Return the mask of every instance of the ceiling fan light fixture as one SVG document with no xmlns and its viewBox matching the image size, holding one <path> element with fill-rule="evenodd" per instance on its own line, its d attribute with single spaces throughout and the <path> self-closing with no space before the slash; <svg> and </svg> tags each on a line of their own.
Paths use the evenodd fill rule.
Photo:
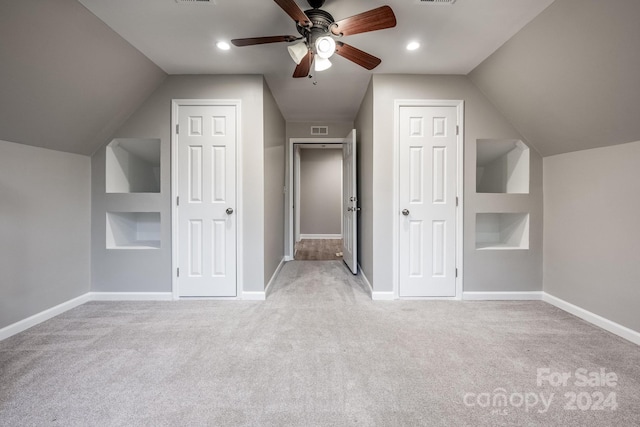
<svg viewBox="0 0 640 427">
<path fill-rule="evenodd" d="M 316 51 L 317 56 L 323 59 L 327 60 L 335 53 L 336 45 L 335 40 L 331 37 L 325 36 L 317 39 L 315 43 Z"/>
<path fill-rule="evenodd" d="M 230 46 L 227 42 L 221 41 L 220 41 L 216 43 L 216 46 L 221 50 L 230 50 Z"/>
<path fill-rule="evenodd" d="M 287 47 L 289 53 L 294 62 L 299 65 L 304 58 L 308 52 L 308 47 L 304 41 L 299 43 L 294 44 Z"/>
<path fill-rule="evenodd" d="M 329 59 L 320 57 L 321 56 L 316 56 L 315 61 L 314 59 L 315 65 L 315 71 L 318 72 L 323 71 L 329 69 L 332 65 L 331 61 Z"/>
</svg>

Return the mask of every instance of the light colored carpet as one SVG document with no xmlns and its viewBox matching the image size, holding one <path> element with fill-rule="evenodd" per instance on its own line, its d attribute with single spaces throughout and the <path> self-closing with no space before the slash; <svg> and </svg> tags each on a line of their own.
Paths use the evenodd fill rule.
<svg viewBox="0 0 640 427">
<path fill-rule="evenodd" d="M 5 426 L 264 426 L 439 426 L 551 425 L 566 426 L 640 426 L 640 348 L 542 302 L 460 302 L 416 301 L 371 302 L 365 287 L 338 261 L 296 261 L 287 263 L 265 302 L 221 301 L 152 302 L 91 302 L 0 343 L 0 425 Z M 547 367 L 553 372 L 597 371 L 603 368 L 618 375 L 616 387 L 577 387 L 573 377 L 567 386 L 536 386 L 536 369 Z M 569 392 L 587 393 L 591 400 L 616 393 L 617 410 L 566 410 Z M 541 403 L 534 407 L 518 406 L 520 393 L 533 402 L 532 394 L 556 395 L 547 412 Z M 485 403 L 485 394 L 505 393 L 513 400 L 505 406 L 478 406 Z"/>
</svg>

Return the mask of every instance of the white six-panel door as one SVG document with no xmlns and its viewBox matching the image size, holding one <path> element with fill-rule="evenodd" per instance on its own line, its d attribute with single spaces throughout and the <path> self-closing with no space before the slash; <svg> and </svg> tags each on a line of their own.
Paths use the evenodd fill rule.
<svg viewBox="0 0 640 427">
<path fill-rule="evenodd" d="M 201 297 L 236 297 L 236 178 L 236 111 L 234 106 L 218 106 L 202 105 L 182 106 L 178 109 L 177 160 L 178 199 L 177 216 L 177 255 L 179 272 L 177 280 L 178 295 L 182 297 L 194 296 Z"/>
<path fill-rule="evenodd" d="M 456 107 L 426 107 L 402 106 L 399 114 L 400 148 L 399 252 L 399 297 L 453 297 L 456 292 L 455 265 L 456 219 L 456 185 L 457 139 L 456 132 L 457 112 Z"/>
<path fill-rule="evenodd" d="M 353 274 L 357 274 L 358 270 L 357 261 L 357 192 L 356 167 L 356 131 L 354 128 L 346 138 L 342 146 L 343 158 L 343 189 L 342 193 L 343 201 L 343 259 Z"/>
</svg>

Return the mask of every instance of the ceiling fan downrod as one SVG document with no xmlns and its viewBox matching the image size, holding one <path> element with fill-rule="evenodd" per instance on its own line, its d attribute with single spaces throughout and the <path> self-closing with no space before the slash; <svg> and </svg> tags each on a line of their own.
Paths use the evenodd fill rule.
<svg viewBox="0 0 640 427">
<path fill-rule="evenodd" d="M 311 8 L 317 9 L 321 8 L 324 5 L 325 1 L 326 0 L 307 0 Z"/>
</svg>

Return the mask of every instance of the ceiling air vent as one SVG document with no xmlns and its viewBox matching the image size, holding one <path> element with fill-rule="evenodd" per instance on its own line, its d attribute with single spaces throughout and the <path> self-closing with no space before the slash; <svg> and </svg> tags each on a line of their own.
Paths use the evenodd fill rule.
<svg viewBox="0 0 640 427">
<path fill-rule="evenodd" d="M 454 4 L 456 0 L 416 0 L 416 3 L 426 5 L 449 5 Z"/>
<path fill-rule="evenodd" d="M 311 135 L 316 136 L 324 135 L 328 135 L 328 126 L 311 126 Z"/>
</svg>

